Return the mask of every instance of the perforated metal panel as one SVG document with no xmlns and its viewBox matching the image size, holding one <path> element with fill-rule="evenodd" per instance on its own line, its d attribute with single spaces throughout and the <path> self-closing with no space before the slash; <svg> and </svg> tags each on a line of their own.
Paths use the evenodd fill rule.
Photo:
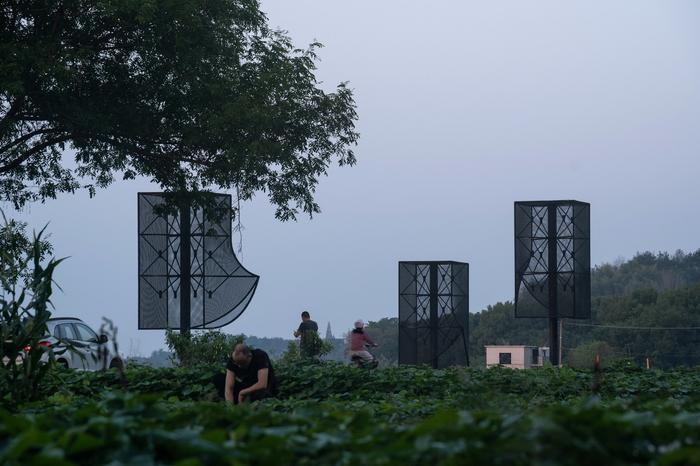
<svg viewBox="0 0 700 466">
<path fill-rule="evenodd" d="M 454 365 L 468 365 L 469 267 L 466 263 L 450 261 L 441 262 L 431 261 L 427 262 L 399 262 L 399 364 L 428 364 L 437 369 Z"/>
<path fill-rule="evenodd" d="M 211 219 L 198 207 L 177 211 L 165 209 L 166 193 L 138 193 L 138 221 L 139 329 L 181 329 L 182 287 L 182 279 L 189 276 L 189 303 L 185 302 L 184 308 L 189 309 L 189 328 L 197 329 L 222 327 L 238 318 L 250 303 L 256 289 L 259 277 L 244 268 L 234 254 L 231 239 L 231 195 L 211 194 L 215 211 L 225 213 Z M 188 252 L 181 248 L 184 230 L 190 245 Z M 181 229 L 181 217 L 189 217 L 189 228 Z M 184 260 L 189 263 L 187 268 L 180 267 Z"/>
<path fill-rule="evenodd" d="M 591 304 L 590 257 L 590 204 L 576 201 L 532 201 L 534 202 L 515 202 L 515 317 L 539 317 L 583 319 L 590 318 Z"/>
</svg>

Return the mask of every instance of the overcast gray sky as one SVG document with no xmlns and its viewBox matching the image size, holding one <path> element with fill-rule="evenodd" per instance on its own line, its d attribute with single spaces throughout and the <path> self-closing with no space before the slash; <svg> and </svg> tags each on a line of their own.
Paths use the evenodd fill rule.
<svg viewBox="0 0 700 466">
<path fill-rule="evenodd" d="M 318 75 L 329 89 L 346 80 L 355 91 L 361 136 L 357 167 L 335 169 L 322 181 L 316 196 L 324 212 L 313 219 L 284 224 L 277 222 L 264 196 L 243 205 L 243 265 L 261 276 L 258 292 L 244 315 L 223 330 L 263 336 L 290 336 L 301 310 L 308 308 L 323 330 L 330 320 L 336 335 L 348 329 L 356 318 L 371 320 L 397 315 L 397 261 L 447 259 L 470 262 L 472 312 L 513 297 L 513 200 L 572 198 L 592 203 L 592 263 L 632 257 L 638 251 L 695 250 L 700 247 L 700 219 L 697 213 L 700 132 L 700 4 L 696 1 L 455 1 L 411 2 L 407 1 L 263 0 L 272 25 L 288 30 L 296 45 L 303 46 L 316 39 L 324 43 Z M 155 189 L 145 180 L 117 183 L 90 200 L 85 192 L 31 207 L 21 215 L 37 228 L 49 221 L 57 256 L 70 256 L 55 275 L 63 290 L 55 295 L 56 315 L 78 316 L 97 328 L 103 315 L 117 322 L 122 350 L 146 355 L 163 344 L 163 331 L 137 331 L 136 192 Z"/>
</svg>

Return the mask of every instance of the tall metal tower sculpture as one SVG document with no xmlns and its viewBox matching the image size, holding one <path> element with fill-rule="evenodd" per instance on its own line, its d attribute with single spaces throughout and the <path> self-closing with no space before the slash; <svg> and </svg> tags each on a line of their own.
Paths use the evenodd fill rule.
<svg viewBox="0 0 700 466">
<path fill-rule="evenodd" d="M 186 201 L 180 201 L 177 207 L 171 207 L 166 193 L 138 193 L 138 219 L 139 329 L 179 329 L 182 333 L 193 329 L 216 328 L 226 325 L 239 317 L 246 308 L 254 295 L 259 277 L 251 273 L 242 266 L 234 254 L 231 239 L 231 195 L 212 194 L 206 211 Z"/>
<path fill-rule="evenodd" d="M 560 361 L 559 332 L 559 318 L 590 319 L 591 307 L 590 251 L 590 204 L 582 202 L 569 200 L 549 201 L 515 202 L 515 318 L 549 318 L 549 330 L 550 360 L 556 366 Z"/>
<path fill-rule="evenodd" d="M 469 307 L 469 264 L 460 262 L 448 261 L 430 261 L 426 262 L 399 262 L 399 364 L 430 364 L 434 369 L 455 365 L 469 365 L 468 349 Z"/>
</svg>

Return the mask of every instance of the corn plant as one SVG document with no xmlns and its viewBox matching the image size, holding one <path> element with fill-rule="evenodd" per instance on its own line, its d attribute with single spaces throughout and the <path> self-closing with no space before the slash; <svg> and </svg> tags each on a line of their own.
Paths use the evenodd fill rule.
<svg viewBox="0 0 700 466">
<path fill-rule="evenodd" d="M 47 322 L 51 315 L 50 311 L 53 273 L 62 260 L 51 258 L 44 264 L 44 257 L 50 250 L 50 245 L 43 238 L 45 227 L 29 241 L 24 231 L 26 225 L 14 221 L 10 221 L 3 215 L 4 225 L 0 231 L 0 398 L 2 404 L 11 406 L 36 397 L 41 382 L 45 377 L 53 361 L 53 354 L 42 341 L 47 333 Z M 48 350 L 49 354 L 48 361 L 42 357 Z"/>
</svg>

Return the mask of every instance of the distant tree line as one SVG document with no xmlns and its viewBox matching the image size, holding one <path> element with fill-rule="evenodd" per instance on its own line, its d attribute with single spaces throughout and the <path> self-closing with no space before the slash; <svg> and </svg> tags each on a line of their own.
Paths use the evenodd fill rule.
<svg viewBox="0 0 700 466">
<path fill-rule="evenodd" d="M 700 365 L 700 331 L 688 328 L 700 326 L 700 250 L 693 253 L 679 251 L 674 254 L 644 252 L 627 261 L 597 266 L 592 271 L 592 319 L 584 321 L 565 321 L 563 335 L 564 363 L 577 366 L 591 365 L 595 354 L 601 354 L 605 362 L 624 360 L 640 365 L 646 364 L 647 357 L 652 366 L 659 367 Z M 546 346 L 548 342 L 548 324 L 546 319 L 515 319 L 513 302 L 507 301 L 490 305 L 482 311 L 470 314 L 469 352 L 472 365 L 477 367 L 485 365 L 484 345 L 504 344 Z M 380 345 L 375 352 L 391 364 L 398 361 L 398 318 L 387 318 L 370 324 L 367 330 Z M 581 326 L 575 326 L 578 322 L 606 326 L 629 327 L 672 327 L 686 330 L 652 330 Z"/>
<path fill-rule="evenodd" d="M 644 252 L 629 260 L 595 267 L 592 271 L 592 319 L 585 321 L 563 321 L 563 362 L 578 367 L 591 365 L 595 354 L 600 354 L 604 363 L 625 360 L 638 365 L 645 365 L 648 359 L 652 366 L 660 367 L 700 365 L 700 331 L 689 329 L 700 326 L 700 251 L 687 254 L 679 251 L 674 254 Z M 483 365 L 484 345 L 504 343 L 515 344 L 547 345 L 547 319 L 514 319 L 512 302 L 494 304 L 480 313 L 472 314 L 470 320 L 471 333 L 470 346 L 473 361 Z M 680 330 L 647 330 L 648 327 L 678 328 Z M 581 326 L 580 322 L 597 326 Z"/>
<path fill-rule="evenodd" d="M 268 353 L 273 360 L 278 360 L 282 358 L 289 348 L 289 344 L 293 342 L 298 346 L 299 340 L 286 339 L 278 337 L 268 337 L 246 336 L 244 335 L 240 337 L 249 345 L 254 348 L 262 349 Z M 172 352 L 161 349 L 152 352 L 150 356 L 146 357 L 142 356 L 133 356 L 127 359 L 135 363 L 149 365 L 155 367 L 169 367 L 173 366 L 177 359 Z M 324 355 L 322 359 L 327 360 L 343 361 L 345 358 L 345 339 L 334 338 L 330 341 L 332 348 L 328 354 Z M 223 349 L 220 352 L 222 353 L 221 358 L 225 358 L 227 350 Z"/>
<path fill-rule="evenodd" d="M 679 250 L 675 254 L 663 253 L 654 254 L 650 252 L 639 253 L 629 261 L 621 261 L 615 264 L 605 264 L 595 267 L 592 274 L 592 296 L 597 297 L 627 295 L 639 290 L 652 289 L 661 292 L 691 286 L 700 282 L 700 250 L 693 253 L 685 253 Z"/>
<path fill-rule="evenodd" d="M 592 319 L 584 321 L 565 320 L 563 327 L 563 363 L 575 366 L 586 366 L 591 364 L 596 353 L 602 356 L 604 364 L 622 361 L 644 366 L 648 361 L 653 367 L 690 366 L 700 365 L 700 330 L 691 329 L 700 326 L 700 250 L 693 253 L 640 253 L 630 260 L 597 266 L 592 271 Z M 483 367 L 485 363 L 484 346 L 498 344 L 547 346 L 548 342 L 547 319 L 515 319 L 513 302 L 499 302 L 469 316 L 469 351 L 472 366 Z M 368 322 L 366 331 L 380 346 L 371 350 L 383 365 L 395 365 L 398 361 L 398 317 L 390 317 Z M 276 359 L 282 356 L 291 340 L 248 336 L 245 340 L 252 346 L 263 349 Z M 345 338 L 333 338 L 333 349 L 324 359 L 341 361 L 345 359 Z M 163 354 L 154 353 L 153 358 L 163 361 Z M 648 330 L 649 327 L 673 328 L 668 330 Z M 592 324 L 595 326 L 583 326 L 578 324 Z"/>
</svg>

